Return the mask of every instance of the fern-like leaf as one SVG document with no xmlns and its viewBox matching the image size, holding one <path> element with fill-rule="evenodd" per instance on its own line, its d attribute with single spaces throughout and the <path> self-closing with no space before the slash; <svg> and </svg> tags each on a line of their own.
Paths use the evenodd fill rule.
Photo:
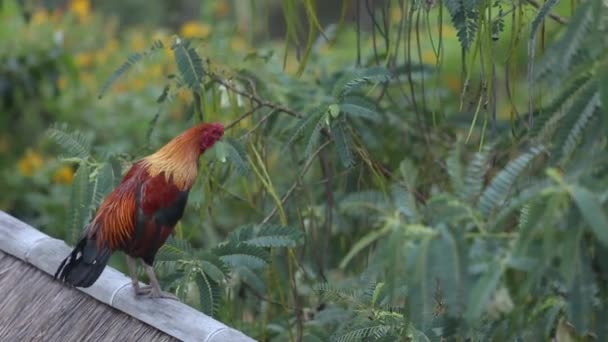
<svg viewBox="0 0 608 342">
<path fill-rule="evenodd" d="M 239 279 L 261 293 L 265 293 L 267 289 L 265 281 L 263 279 L 264 274 L 256 270 L 253 270 L 249 268 L 243 267 L 237 267 L 232 269 L 232 273 L 231 274 L 233 279 L 235 278 Z"/>
<path fill-rule="evenodd" d="M 202 80 L 204 75 L 203 64 L 202 59 L 193 47 L 190 46 L 190 42 L 179 39 L 173 44 L 172 48 L 174 52 L 175 59 L 178 70 L 186 86 L 191 89 L 197 91 L 200 89 Z"/>
<path fill-rule="evenodd" d="M 395 208 L 412 222 L 416 222 L 419 215 L 418 210 L 414 196 L 402 186 L 394 185 L 391 192 L 392 197 Z"/>
<path fill-rule="evenodd" d="M 593 29 L 593 21 L 594 17 L 593 10 L 594 1 L 588 1 L 578 5 L 575 13 L 569 23 L 563 36 L 548 49 L 545 53 L 533 75 L 534 80 L 554 80 L 569 71 L 573 65 L 581 61 L 577 61 L 575 57 L 580 56 L 583 50 L 589 36 Z"/>
<path fill-rule="evenodd" d="M 594 86 L 587 95 L 577 99 L 561 125 L 561 129 L 557 132 L 555 141 L 556 147 L 561 147 L 561 154 L 562 160 L 565 160 L 575 149 L 582 136 L 584 130 L 591 120 L 594 115 L 598 113 L 598 108 L 600 104 L 600 94 Z M 579 111 L 580 106 L 584 107 Z M 591 97 L 587 96 L 591 93 Z"/>
<path fill-rule="evenodd" d="M 363 118 L 375 122 L 379 122 L 381 118 L 377 108 L 375 104 L 368 100 L 362 97 L 358 96 L 347 96 L 339 106 L 341 111 L 348 114 L 349 116 Z"/>
<path fill-rule="evenodd" d="M 227 238 L 230 241 L 237 244 L 252 238 L 255 236 L 255 224 L 247 224 L 238 227 L 231 232 L 229 234 Z"/>
<path fill-rule="evenodd" d="M 205 251 L 199 251 L 196 254 L 197 258 L 200 262 L 201 267 L 206 274 L 215 282 L 219 284 L 223 283 L 228 275 L 229 269 L 227 265 L 216 255 L 212 253 Z"/>
<path fill-rule="evenodd" d="M 532 147 L 530 151 L 522 154 L 507 164 L 505 168 L 500 171 L 493 179 L 488 187 L 484 191 L 481 196 L 478 204 L 478 208 L 484 215 L 488 215 L 507 198 L 508 195 L 517 178 L 534 158 L 543 152 L 545 148 L 539 147 Z"/>
<path fill-rule="evenodd" d="M 89 193 L 89 168 L 87 163 L 83 161 L 80 163 L 72 184 L 70 199 L 70 204 L 68 210 L 67 220 L 68 224 L 68 242 L 74 244 L 79 238 L 89 215 L 89 212 L 91 197 Z"/>
<path fill-rule="evenodd" d="M 371 325 L 369 326 L 356 326 L 346 331 L 339 334 L 335 334 L 331 336 L 330 341 L 335 342 L 365 341 L 366 339 L 372 337 L 375 339 L 385 335 L 390 329 L 390 327 L 380 324 L 376 322 L 368 323 L 366 321 L 365 325 Z"/>
<path fill-rule="evenodd" d="M 549 135 L 553 133 L 556 123 L 570 106 L 575 98 L 577 98 L 579 93 L 587 89 L 588 84 L 592 77 L 591 73 L 583 73 L 567 84 L 552 100 L 545 108 L 541 110 L 539 115 L 535 119 L 534 125 L 530 132 L 530 135 L 535 137 L 536 140 L 542 142 L 546 140 Z"/>
<path fill-rule="evenodd" d="M 91 147 L 91 138 L 78 131 L 68 131 L 68 127 L 65 125 L 54 125 L 47 130 L 47 135 L 62 147 L 67 154 L 67 158 L 74 158 L 87 159 L 91 157 L 90 151 Z"/>
<path fill-rule="evenodd" d="M 352 150 L 352 139 L 350 131 L 346 122 L 343 118 L 339 118 L 333 122 L 331 131 L 333 135 L 337 153 L 340 160 L 345 168 L 351 167 L 355 161 L 354 156 Z"/>
<path fill-rule="evenodd" d="M 218 284 L 208 277 L 206 273 L 202 272 L 197 272 L 194 277 L 195 282 L 199 291 L 199 298 L 202 312 L 210 316 L 214 316 L 218 309 L 221 293 L 220 289 Z"/>
<path fill-rule="evenodd" d="M 464 173 L 462 159 L 462 146 L 459 142 L 454 149 L 450 150 L 447 160 L 446 158 L 446 166 L 447 172 L 449 176 L 452 189 L 453 193 L 461 194 L 464 190 Z"/>
<path fill-rule="evenodd" d="M 307 144 L 304 153 L 306 156 L 310 156 L 318 146 L 321 138 L 321 130 L 326 126 L 327 114 L 326 114 L 319 117 L 317 122 L 309 136 Z"/>
<path fill-rule="evenodd" d="M 167 240 L 165 244 L 160 248 L 155 260 L 160 261 L 167 261 L 188 260 L 192 259 L 194 254 L 194 249 L 188 241 L 174 237 L 175 236 L 170 236 Z"/>
<path fill-rule="evenodd" d="M 213 253 L 219 256 L 220 259 L 226 264 L 232 267 L 247 267 L 253 269 L 258 269 L 263 268 L 267 264 L 269 257 L 267 252 L 262 248 L 243 243 L 233 243 L 229 242 L 214 248 Z"/>
<path fill-rule="evenodd" d="M 316 108 L 309 114 L 305 117 L 299 120 L 294 128 L 292 133 L 285 146 L 289 146 L 291 144 L 299 138 L 306 132 L 317 125 L 320 119 L 327 111 L 327 106 L 323 105 Z"/>
<path fill-rule="evenodd" d="M 369 209 L 377 211 L 381 211 L 387 208 L 390 204 L 385 195 L 380 192 L 376 191 L 360 191 L 362 192 L 351 193 L 346 196 L 341 200 L 339 205 L 340 209 L 347 212 L 360 213 L 361 211 L 365 211 L 365 209 Z"/>
<path fill-rule="evenodd" d="M 239 142 L 235 139 L 228 137 L 220 141 L 216 145 L 216 154 L 223 162 L 225 158 L 230 161 L 234 168 L 240 175 L 245 176 L 249 176 L 251 173 L 251 167 L 247 160 L 247 153 L 244 146 Z"/>
<path fill-rule="evenodd" d="M 449 0 L 444 3 L 450 14 L 453 24 L 457 31 L 457 36 L 462 46 L 466 50 L 468 50 L 474 40 L 477 29 L 477 16 L 478 18 L 477 3 L 475 0 Z"/>
<path fill-rule="evenodd" d="M 98 169 L 95 178 L 95 189 L 92 194 L 93 198 L 93 206 L 98 207 L 111 190 L 115 182 L 112 166 L 109 162 L 104 162 Z"/>
<path fill-rule="evenodd" d="M 386 68 L 378 67 L 363 69 L 356 69 L 354 73 L 343 75 L 336 83 L 332 92 L 332 95 L 336 98 L 341 98 L 367 85 L 372 85 L 390 81 L 391 77 L 390 73 Z"/>
<path fill-rule="evenodd" d="M 106 82 L 99 93 L 98 97 L 100 100 L 110 87 L 122 76 L 132 69 L 132 67 L 141 61 L 146 57 L 150 56 L 156 52 L 160 51 L 165 47 L 161 40 L 157 40 L 146 50 L 142 52 L 138 52 L 132 53 L 122 65 L 116 70 L 112 74 Z"/>
<path fill-rule="evenodd" d="M 243 241 L 244 243 L 259 247 L 295 247 L 302 243 L 303 233 L 299 229 L 291 227 L 287 227 L 276 225 L 269 225 L 265 226 L 262 226 L 256 234 L 252 237 Z"/>
<path fill-rule="evenodd" d="M 319 294 L 326 300 L 337 300 L 341 301 L 346 300 L 354 302 L 358 302 L 358 296 L 356 291 L 352 289 L 344 288 L 339 288 L 329 283 L 321 283 L 314 285 L 313 289 Z"/>
<path fill-rule="evenodd" d="M 491 147 L 487 146 L 481 151 L 476 153 L 468 165 L 465 172 L 464 183 L 464 191 L 460 197 L 472 203 L 479 196 L 483 188 L 486 174 L 489 168 L 489 161 L 491 154 Z"/>
</svg>

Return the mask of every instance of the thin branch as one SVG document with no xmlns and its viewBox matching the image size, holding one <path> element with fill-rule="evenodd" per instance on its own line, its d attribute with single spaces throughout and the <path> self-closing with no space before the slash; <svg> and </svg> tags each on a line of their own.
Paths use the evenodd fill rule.
<svg viewBox="0 0 608 342">
<path fill-rule="evenodd" d="M 317 254 L 319 272 L 322 278 L 325 279 L 324 264 L 325 266 L 325 258 L 329 245 L 329 239 L 326 237 L 330 236 L 333 218 L 333 209 L 334 205 L 333 188 L 332 180 L 333 176 L 332 168 L 330 166 L 330 161 L 326 150 L 321 150 L 319 154 L 319 159 L 322 173 L 324 178 L 328 180 L 325 184 L 325 194 L 326 198 L 325 215 L 325 225 L 321 240 L 316 242 L 316 246 L 320 246 L 320 250 Z"/>
<path fill-rule="evenodd" d="M 248 137 L 250 134 L 256 130 L 274 114 L 278 111 L 276 110 L 271 110 L 270 112 L 263 117 L 256 123 L 254 127 L 253 127 L 242 136 L 241 139 Z"/>
<path fill-rule="evenodd" d="M 555 21 L 563 25 L 567 25 L 568 24 L 568 20 L 556 14 L 552 13 L 549 13 L 546 15 Z M 538 1 L 534 0 L 526 0 L 528 3 L 538 10 L 541 6 Z"/>
<path fill-rule="evenodd" d="M 262 105 L 258 104 L 252 108 L 252 109 L 244 113 L 238 118 L 233 121 L 227 125 L 225 127 L 226 130 L 230 129 L 241 121 L 253 114 L 256 111 L 262 107 Z"/>
<path fill-rule="evenodd" d="M 304 116 L 302 114 L 296 111 L 291 109 L 267 100 L 262 99 L 256 94 L 247 92 L 239 89 L 233 84 L 212 73 L 207 73 L 210 78 L 214 81 L 222 85 L 227 89 L 252 101 L 257 105 L 261 107 L 268 107 L 295 117 L 297 118 L 301 118 Z"/>
<path fill-rule="evenodd" d="M 356 0 L 356 34 L 357 40 L 356 38 L 357 48 L 356 67 L 360 67 L 361 65 L 361 37 L 360 8 L 361 7 L 360 0 Z"/>
<path fill-rule="evenodd" d="M 330 144 L 333 140 L 328 140 L 316 149 L 317 150 L 312 153 L 306 162 L 300 173 L 294 182 L 287 191 L 281 198 L 281 205 L 283 205 L 292 194 L 300 183 L 302 179 L 311 167 L 313 162 L 319 153 Z M 271 212 L 267 215 L 261 223 L 263 225 L 269 222 L 276 214 L 279 208 L 276 205 Z"/>
</svg>

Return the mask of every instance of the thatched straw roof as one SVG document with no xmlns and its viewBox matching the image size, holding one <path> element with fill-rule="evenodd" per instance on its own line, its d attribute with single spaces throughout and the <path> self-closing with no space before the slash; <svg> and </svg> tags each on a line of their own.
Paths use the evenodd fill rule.
<svg viewBox="0 0 608 342">
<path fill-rule="evenodd" d="M 52 238 L 1 211 L 0 212 L 0 341 L 28 341 L 32 340 L 51 341 L 172 341 L 176 340 L 216 342 L 221 341 L 254 341 L 245 335 L 177 301 L 165 299 L 137 299 L 133 294 L 129 278 L 108 266 L 94 285 L 87 289 L 73 288 L 52 279 L 52 275 L 61 261 L 72 250 L 62 241 Z"/>
</svg>

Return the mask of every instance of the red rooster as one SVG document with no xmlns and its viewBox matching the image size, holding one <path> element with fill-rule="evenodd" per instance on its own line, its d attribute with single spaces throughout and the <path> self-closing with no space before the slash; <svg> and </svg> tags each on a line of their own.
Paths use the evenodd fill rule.
<svg viewBox="0 0 608 342">
<path fill-rule="evenodd" d="M 220 123 L 204 123 L 191 128 L 172 140 L 155 153 L 144 158 L 135 163 L 124 177 L 121 182 L 107 197 L 101 205 L 93 219 L 85 228 L 82 238 L 71 253 L 60 265 L 55 275 L 63 281 L 78 287 L 89 287 L 97 280 L 105 267 L 112 252 L 116 250 L 123 250 L 127 255 L 127 263 L 135 294 L 151 297 L 175 298 L 175 296 L 161 290 L 152 265 L 157 252 L 172 232 L 177 222 L 181 219 L 187 200 L 188 194 L 197 176 L 199 156 L 223 136 L 224 128 Z M 136 271 L 136 258 L 142 259 L 144 268 L 150 280 L 150 286 L 139 287 Z"/>
</svg>

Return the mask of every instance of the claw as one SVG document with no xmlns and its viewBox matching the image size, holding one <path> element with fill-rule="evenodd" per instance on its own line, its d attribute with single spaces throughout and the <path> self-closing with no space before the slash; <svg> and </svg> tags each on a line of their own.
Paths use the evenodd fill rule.
<svg viewBox="0 0 608 342">
<path fill-rule="evenodd" d="M 134 258 L 127 256 L 127 263 L 129 271 L 132 281 L 132 285 L 136 297 L 139 296 L 147 298 L 165 298 L 179 301 L 178 297 L 173 294 L 169 292 L 162 291 L 153 269 L 152 266 L 144 264 L 144 268 L 150 279 L 150 285 L 139 286 L 139 282 L 137 278 L 136 269 L 136 261 Z"/>
<path fill-rule="evenodd" d="M 135 288 L 135 292 L 136 296 L 140 296 L 148 298 L 165 298 L 175 300 L 179 300 L 178 297 L 173 294 L 172 293 L 163 291 L 151 285 L 145 285 L 147 286 L 139 287 Z"/>
</svg>

